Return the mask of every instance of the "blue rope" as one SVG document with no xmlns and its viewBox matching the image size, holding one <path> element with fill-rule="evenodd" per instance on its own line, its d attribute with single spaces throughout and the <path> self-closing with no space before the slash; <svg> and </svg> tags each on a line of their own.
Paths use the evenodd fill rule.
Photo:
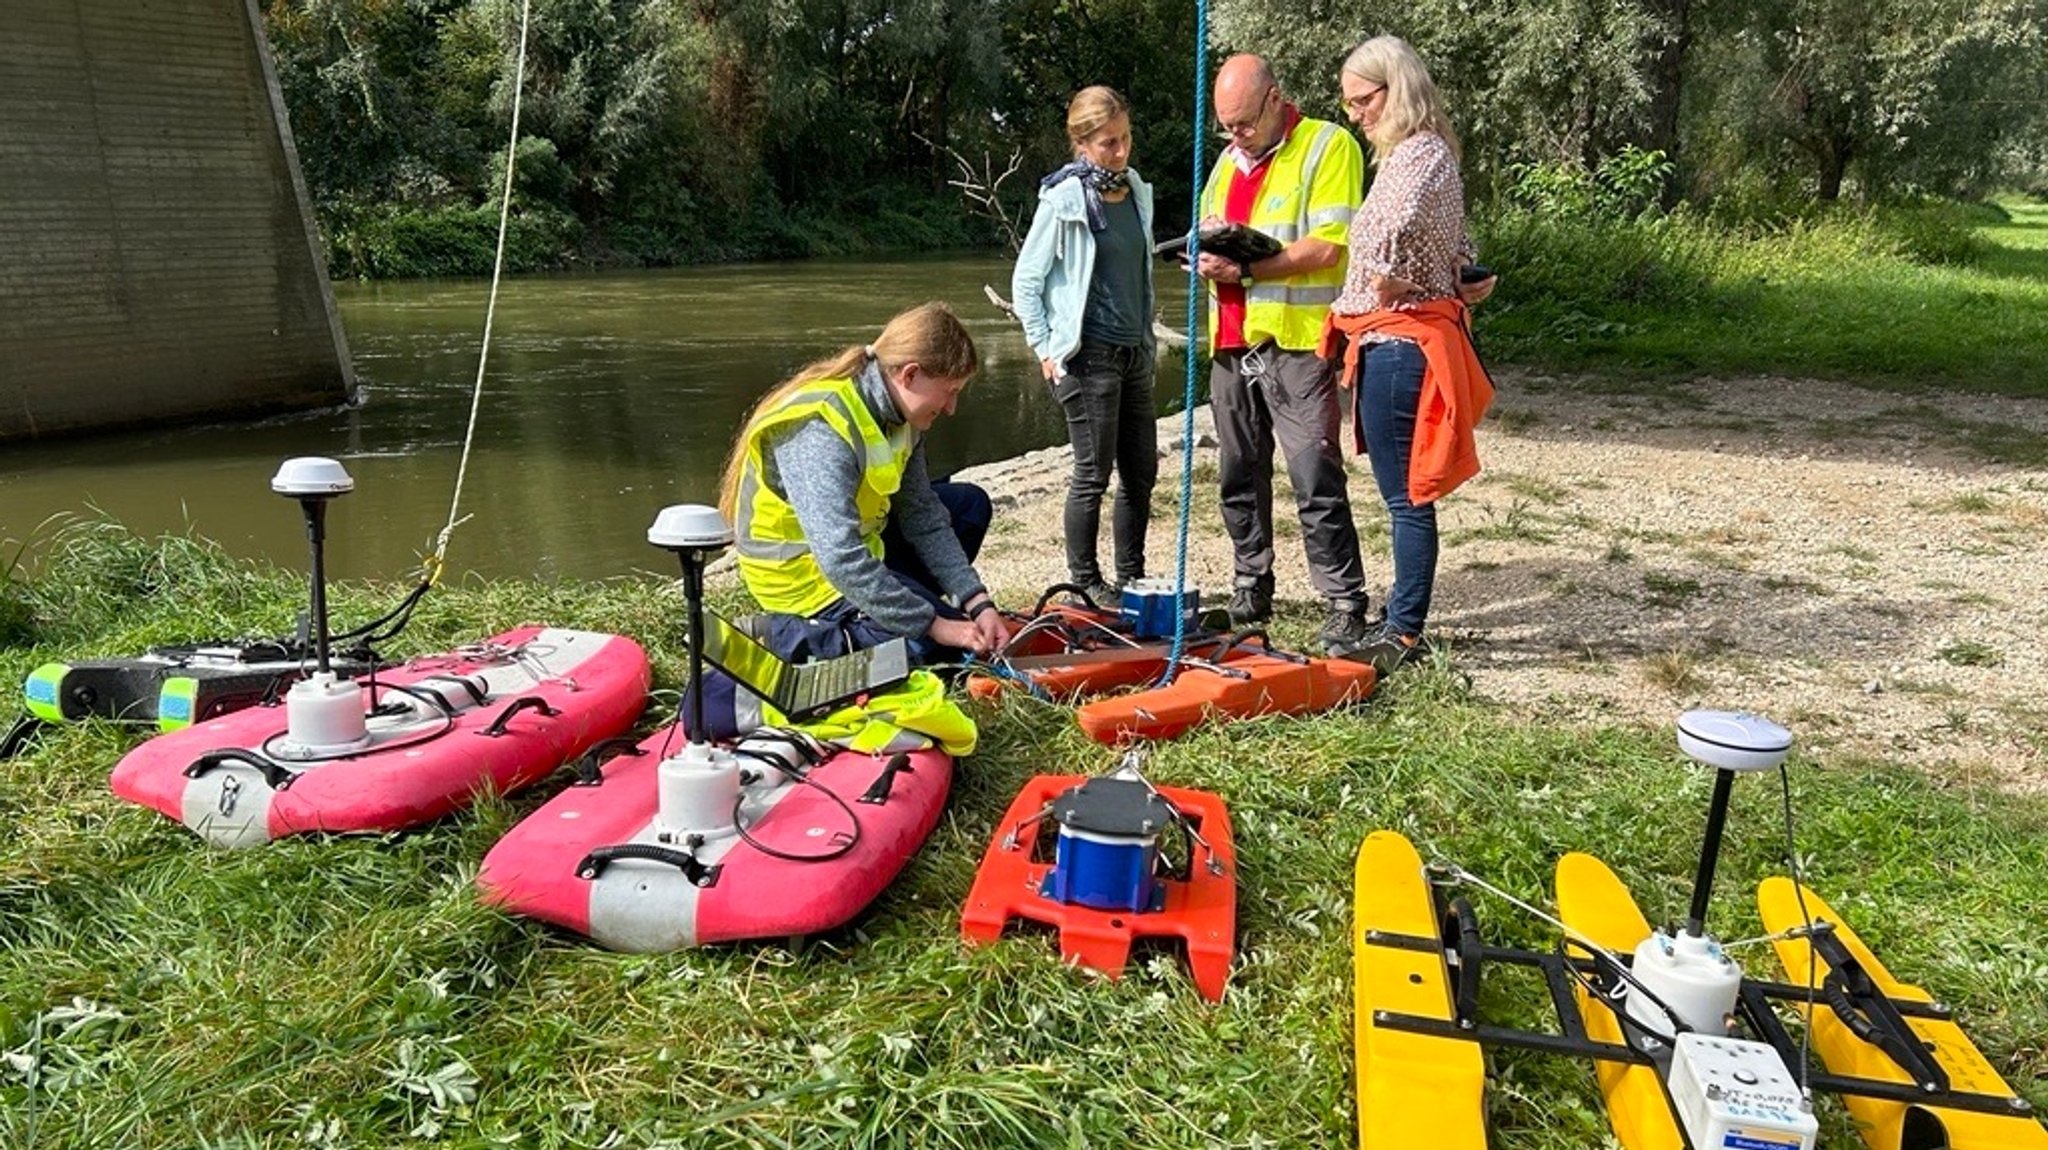
<svg viewBox="0 0 2048 1150">
<path fill-rule="evenodd" d="M 1199 308 L 1206 300 L 1206 286 L 1195 270 L 1200 256 L 1199 227 L 1206 173 L 1205 152 L 1207 93 L 1207 0 L 1198 0 L 1195 51 L 1190 233 L 1187 249 L 1189 269 L 1186 314 L 1187 345 L 1183 406 L 1182 452 L 1175 564 L 1175 625 L 1168 663 L 1158 685 L 1167 685 L 1174 680 L 1186 647 L 1186 595 L 1194 452 Z"/>
</svg>

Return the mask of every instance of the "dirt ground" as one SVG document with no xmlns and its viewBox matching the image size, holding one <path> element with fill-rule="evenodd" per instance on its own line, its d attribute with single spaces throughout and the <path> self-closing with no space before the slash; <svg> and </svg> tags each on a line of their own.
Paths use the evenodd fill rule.
<svg viewBox="0 0 2048 1150">
<path fill-rule="evenodd" d="M 1430 628 L 1478 694 L 1548 721 L 1668 723 L 1693 706 L 1754 710 L 1784 723 L 1819 758 L 1869 755 L 1916 763 L 1945 776 L 2030 791 L 2048 791 L 2048 661 L 2041 638 L 2048 620 L 2048 402 L 1963 395 L 1924 400 L 1834 383 L 1774 378 L 1707 379 L 1658 387 L 1501 372 L 1497 402 L 1479 433 L 1484 474 L 1441 503 L 1442 556 Z M 997 496 L 1000 524 L 984 553 L 983 574 L 1012 603 L 1064 576 L 1058 526 L 1068 464 L 1064 448 L 963 472 Z M 1199 411 L 1189 579 L 1206 592 L 1227 593 L 1232 568 L 1213 493 L 1215 453 L 1205 410 Z M 1172 575 L 1181 422 L 1161 421 L 1162 468 L 1149 553 L 1154 574 Z M 1390 576 L 1384 511 L 1363 459 L 1353 459 L 1351 491 L 1376 604 Z M 1279 595 L 1317 619 L 1283 475 L 1279 505 Z"/>
</svg>

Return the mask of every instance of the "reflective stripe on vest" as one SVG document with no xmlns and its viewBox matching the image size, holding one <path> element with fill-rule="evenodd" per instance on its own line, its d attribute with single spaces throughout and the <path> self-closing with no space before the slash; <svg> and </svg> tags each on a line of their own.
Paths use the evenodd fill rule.
<svg viewBox="0 0 2048 1150">
<path fill-rule="evenodd" d="M 955 757 L 972 754 L 978 744 L 978 730 L 972 718 L 948 696 L 945 683 L 929 671 L 919 669 L 897 687 L 873 695 L 812 722 L 801 724 L 801 729 L 826 742 L 862 753 L 884 754 L 922 749 L 934 744 Z"/>
<path fill-rule="evenodd" d="M 1352 202 L 1311 203 L 1312 185 L 1318 166 L 1346 129 L 1330 122 L 1302 119 L 1287 142 L 1273 157 L 1247 224 L 1288 245 L 1324 226 L 1348 223 L 1355 209 Z M 1283 350 L 1313 350 L 1317 345 L 1328 308 L 1340 294 L 1346 270 L 1344 259 L 1331 267 L 1272 281 L 1254 280 L 1246 292 L 1245 338 L 1251 346 L 1272 338 Z M 1238 172 L 1227 156 L 1219 160 L 1205 191 L 1203 215 L 1223 217 L 1229 183 Z M 1212 351 L 1219 316 L 1214 292 L 1209 299 L 1209 327 Z"/>
<path fill-rule="evenodd" d="M 854 496 L 863 541 L 871 554 L 882 557 L 882 535 L 893 494 L 898 490 L 913 445 L 913 433 L 907 425 L 885 434 L 875 419 L 851 379 L 825 379 L 806 384 L 754 418 L 746 432 L 746 447 L 736 499 L 735 552 L 744 582 L 763 609 L 807 617 L 840 598 L 816 562 L 792 506 L 768 481 L 764 444 L 770 432 L 813 419 L 821 421 L 863 459 L 863 472 Z"/>
</svg>

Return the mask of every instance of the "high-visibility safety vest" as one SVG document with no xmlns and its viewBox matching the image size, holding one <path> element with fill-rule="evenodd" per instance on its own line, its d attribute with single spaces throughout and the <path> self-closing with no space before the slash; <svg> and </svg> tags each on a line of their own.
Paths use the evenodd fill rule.
<svg viewBox="0 0 2048 1150">
<path fill-rule="evenodd" d="M 767 473 L 764 444 L 773 432 L 807 420 L 821 420 L 863 459 L 862 475 L 854 496 L 863 543 L 878 560 L 883 554 L 882 536 L 893 494 L 898 490 L 914 444 L 914 431 L 906 424 L 885 433 L 850 378 L 835 378 L 807 383 L 756 416 L 748 430 L 736 502 L 735 549 L 743 581 L 765 610 L 808 617 L 842 597 L 820 570 L 791 504 L 763 478 Z"/>
<path fill-rule="evenodd" d="M 822 741 L 863 753 L 882 754 L 920 750 L 935 745 L 956 758 L 972 754 L 978 743 L 978 729 L 970 716 L 948 696 L 945 681 L 923 669 L 913 671 L 905 683 L 853 703 L 819 719 L 799 726 Z"/>
<path fill-rule="evenodd" d="M 1353 134 L 1335 123 L 1303 117 L 1271 160 L 1247 224 L 1287 245 L 1308 235 L 1345 248 L 1351 219 L 1362 198 L 1364 171 L 1362 152 Z M 1275 280 L 1254 279 L 1246 289 L 1245 339 L 1251 347 L 1271 339 L 1282 349 L 1299 352 L 1316 348 L 1328 309 L 1340 293 L 1347 268 L 1341 257 L 1332 267 Z M 1203 194 L 1203 217 L 1224 217 L 1231 184 L 1241 175 L 1226 151 L 1213 169 Z M 1213 354 L 1218 324 L 1218 306 L 1212 289 L 1209 301 L 1209 341 Z"/>
</svg>

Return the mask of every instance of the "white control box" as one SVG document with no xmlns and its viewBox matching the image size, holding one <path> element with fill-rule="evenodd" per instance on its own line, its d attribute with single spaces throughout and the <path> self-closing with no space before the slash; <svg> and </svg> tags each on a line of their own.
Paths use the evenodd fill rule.
<svg viewBox="0 0 2048 1150">
<path fill-rule="evenodd" d="M 1679 1120 L 1695 1150 L 1813 1150 L 1818 1124 L 1795 1079 L 1774 1048 L 1763 1042 L 1692 1032 L 1678 1034 L 1667 1085 Z"/>
</svg>

